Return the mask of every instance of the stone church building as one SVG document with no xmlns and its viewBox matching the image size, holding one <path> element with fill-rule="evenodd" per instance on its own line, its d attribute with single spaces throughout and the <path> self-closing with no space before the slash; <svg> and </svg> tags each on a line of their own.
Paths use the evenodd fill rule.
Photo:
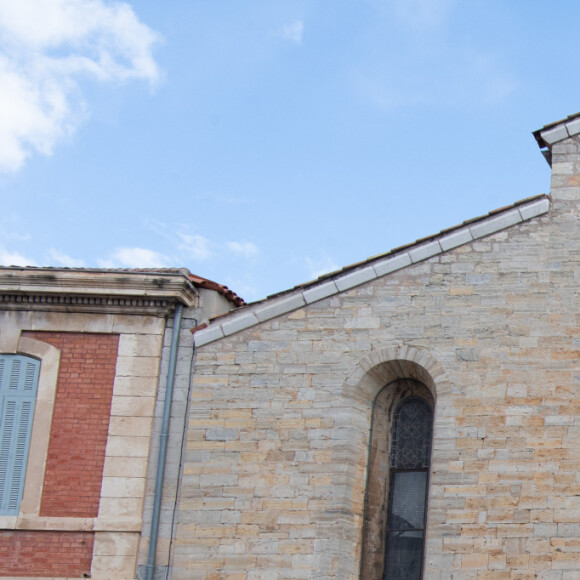
<svg viewBox="0 0 580 580">
<path fill-rule="evenodd" d="M 580 127 L 580 113 L 533 133 L 552 169 L 551 194 L 530 198 L 248 306 L 228 290 L 183 271 L 135 272 L 6 268 L 0 270 L 0 360 L 33 365 L 18 385 L 39 384 L 32 431 L 25 439 L 22 489 L 0 515 L 0 577 L 207 580 L 580 580 Z M 108 373 L 97 386 L 113 404 L 100 410 L 99 465 L 76 463 L 91 474 L 91 487 L 79 500 L 69 500 L 75 488 L 85 488 L 84 471 L 74 472 L 76 484 L 70 486 L 52 451 L 64 460 L 76 436 L 67 421 L 67 398 L 82 390 L 70 373 L 69 350 L 78 343 L 86 350 L 101 345 Z M 84 565 L 71 568 L 52 558 L 49 572 L 34 564 L 36 545 L 48 560 L 56 549 L 78 551 Z M 0 478 L 16 469 L 0 455 Z M 88 385 L 95 380 L 94 366 L 80 367 Z M 10 400 L 7 377 L 0 385 L 0 402 Z M 67 445 L 55 439 L 58 429 L 65 432 Z M 11 437 L 0 423 L 0 439 Z"/>
</svg>

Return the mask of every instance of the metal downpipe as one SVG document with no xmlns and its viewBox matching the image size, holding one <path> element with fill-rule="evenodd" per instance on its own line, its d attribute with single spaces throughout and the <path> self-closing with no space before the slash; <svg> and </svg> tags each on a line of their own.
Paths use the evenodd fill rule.
<svg viewBox="0 0 580 580">
<path fill-rule="evenodd" d="M 161 506 L 169 433 L 169 428 L 173 398 L 177 354 L 183 309 L 183 305 L 178 303 L 175 310 L 173 330 L 168 371 L 162 423 L 161 429 L 154 499 L 152 513 L 151 529 L 145 579 L 150 580 L 154 578 L 156 555 L 160 522 Z"/>
</svg>

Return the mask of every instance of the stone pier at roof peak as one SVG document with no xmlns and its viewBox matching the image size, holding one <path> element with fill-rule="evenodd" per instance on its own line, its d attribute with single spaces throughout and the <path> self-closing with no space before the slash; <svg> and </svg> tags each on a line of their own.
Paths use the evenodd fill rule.
<svg viewBox="0 0 580 580">
<path fill-rule="evenodd" d="M 540 148 L 549 165 L 552 166 L 552 146 L 556 143 L 574 136 L 580 133 L 580 111 L 565 118 L 547 125 L 533 132 L 533 134 Z"/>
</svg>

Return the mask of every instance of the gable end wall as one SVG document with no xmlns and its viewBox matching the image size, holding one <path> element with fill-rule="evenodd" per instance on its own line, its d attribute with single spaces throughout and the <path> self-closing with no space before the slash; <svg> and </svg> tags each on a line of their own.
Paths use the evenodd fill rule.
<svg viewBox="0 0 580 580">
<path fill-rule="evenodd" d="M 319 299 L 211 342 L 197 342 L 181 490 L 177 512 L 173 556 L 173 579 L 242 576 L 249 579 L 336 578 L 355 580 L 359 575 L 372 399 L 388 378 L 387 366 L 405 372 L 408 356 L 433 379 L 436 404 L 424 578 L 572 580 L 580 567 L 580 555 L 571 547 L 580 541 L 580 508 L 574 490 L 579 486 L 580 432 L 577 422 L 580 385 L 575 367 L 580 344 L 577 326 L 577 258 L 580 253 L 580 231 L 577 227 L 578 185 L 572 186 L 580 169 L 553 178 L 566 182 L 566 191 L 552 191 L 554 202 L 551 212 L 434 255 L 393 272 Z M 386 367 L 380 353 L 394 358 Z"/>
</svg>

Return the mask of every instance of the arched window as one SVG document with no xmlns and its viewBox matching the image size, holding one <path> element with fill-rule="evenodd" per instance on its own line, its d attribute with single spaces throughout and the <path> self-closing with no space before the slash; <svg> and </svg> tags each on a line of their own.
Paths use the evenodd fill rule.
<svg viewBox="0 0 580 580">
<path fill-rule="evenodd" d="M 423 567 L 429 471 L 432 441 L 433 417 L 433 399 L 431 393 L 423 384 L 411 379 L 398 379 L 387 385 L 378 395 L 374 405 L 370 444 L 360 580 L 421 580 Z"/>
<path fill-rule="evenodd" d="M 432 410 L 424 399 L 417 397 L 410 397 L 401 401 L 396 410 L 391 435 L 390 476 L 384 577 L 389 580 L 420 580 L 422 569 L 425 533 L 426 504 L 427 498 L 432 432 Z"/>
<path fill-rule="evenodd" d="M 18 515 L 23 491 L 33 419 L 40 365 L 39 361 L 27 356 L 7 354 L 0 356 L 0 515 Z"/>
</svg>

